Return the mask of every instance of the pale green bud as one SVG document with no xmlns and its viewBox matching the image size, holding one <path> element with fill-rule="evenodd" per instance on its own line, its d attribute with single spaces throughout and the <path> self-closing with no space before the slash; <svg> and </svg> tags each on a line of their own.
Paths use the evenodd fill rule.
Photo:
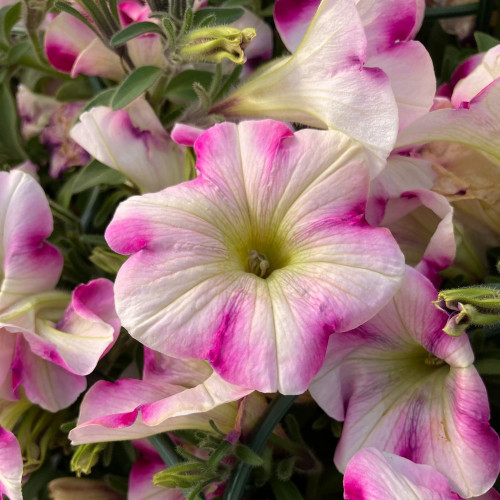
<svg viewBox="0 0 500 500">
<path fill-rule="evenodd" d="M 246 28 L 242 30 L 234 27 L 226 26 L 216 26 L 214 27 L 202 28 L 188 33 L 184 39 L 184 43 L 180 51 L 181 55 L 186 59 L 203 62 L 211 62 L 218 63 L 226 59 L 238 64 L 242 64 L 246 61 L 244 50 L 256 35 L 255 28 Z"/>
</svg>

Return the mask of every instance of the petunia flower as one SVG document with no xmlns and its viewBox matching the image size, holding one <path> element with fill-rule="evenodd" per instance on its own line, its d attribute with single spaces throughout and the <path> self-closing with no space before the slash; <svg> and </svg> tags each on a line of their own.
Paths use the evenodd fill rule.
<svg viewBox="0 0 500 500">
<path fill-rule="evenodd" d="M 155 192 L 182 181 L 184 170 L 184 150 L 173 142 L 148 103 L 143 99 L 137 99 L 123 109 L 115 111 L 103 106 L 95 107 L 80 116 L 80 121 L 71 130 L 71 137 L 90 154 L 103 163 L 123 173 L 139 187 L 142 192 Z"/>
<path fill-rule="evenodd" d="M 393 146 L 398 125 L 397 111 L 391 86 L 386 75 L 380 69 L 364 67 L 367 48 L 365 32 L 354 2 L 350 0 L 324 0 L 314 16 L 305 35 L 293 54 L 274 61 L 262 67 L 226 98 L 213 106 L 212 112 L 231 118 L 268 118 L 301 123 L 318 128 L 340 130 L 365 146 L 371 170 L 375 173 L 383 168 L 385 160 Z"/>
<path fill-rule="evenodd" d="M 229 433 L 234 427 L 237 414 L 237 401 L 253 391 L 227 383 L 215 373 L 206 362 L 198 360 L 182 360 L 169 357 L 145 348 L 145 360 L 142 380 L 132 379 L 121 379 L 113 383 L 100 381 L 93 385 L 82 400 L 77 426 L 68 434 L 73 444 L 119 440 L 138 439 L 163 432 L 181 429 L 197 429 L 211 431 L 209 421 L 213 420 L 222 431 Z M 253 422 L 265 406 L 262 396 L 256 394 L 250 397 L 246 410 L 246 420 Z"/>
<path fill-rule="evenodd" d="M 453 491 L 466 498 L 483 494 L 493 485 L 500 469 L 500 440 L 489 424 L 489 408 L 486 390 L 473 364 L 473 353 L 467 336 L 453 338 L 443 332 L 448 316 L 430 303 L 437 298 L 437 292 L 430 282 L 414 269 L 408 267 L 402 287 L 391 302 L 376 316 L 356 330 L 331 337 L 325 362 L 320 372 L 310 387 L 311 394 L 321 407 L 333 418 L 344 421 L 342 435 L 333 459 L 339 470 L 344 471 L 350 459 L 362 448 L 375 447 L 383 451 L 396 454 L 415 462 L 432 466 L 447 478 Z"/>
<path fill-rule="evenodd" d="M 421 25 L 425 4 L 424 0 L 396 0 L 389 2 L 383 2 L 371 0 L 355 0 L 355 4 L 367 39 L 365 67 L 382 69 L 389 78 L 398 107 L 400 130 L 429 110 L 432 104 L 436 86 L 432 61 L 425 47 L 420 43 L 412 40 Z M 293 53 L 298 49 L 322 0 L 278 0 L 275 6 L 274 17 L 276 26 L 285 45 Z"/>
<path fill-rule="evenodd" d="M 95 280 L 86 285 L 80 285 L 71 294 L 53 290 L 62 269 L 62 257 L 56 249 L 43 240 L 52 232 L 52 219 L 49 206 L 42 188 L 31 176 L 18 170 L 10 173 L 0 172 L 0 211 L 2 215 L 0 225 L 3 238 L 0 248 L 0 359 L 0 398 L 13 401 L 19 397 L 19 388 L 23 388 L 28 399 L 51 411 L 56 411 L 71 404 L 86 387 L 85 376 L 94 369 L 98 361 L 117 337 L 120 326 L 114 307 L 112 282 L 104 279 Z"/>
<path fill-rule="evenodd" d="M 47 27 L 44 40 L 47 59 L 59 71 L 70 74 L 73 78 L 81 74 L 98 76 L 115 80 L 119 80 L 126 75 L 120 59 L 117 53 L 108 48 L 95 32 L 78 19 L 68 13 L 60 12 Z M 161 40 L 158 34 L 150 34 L 128 41 L 127 46 L 131 59 L 136 66 L 149 65 L 163 66 L 165 62 Z M 149 20 L 148 16 L 150 12 L 149 8 L 136 1 L 118 2 L 118 10 L 121 23 L 123 27 L 139 21 Z"/>
<path fill-rule="evenodd" d="M 387 229 L 370 227 L 363 218 L 370 180 L 362 149 L 341 132 L 305 130 L 294 133 L 284 124 L 271 121 L 250 121 L 237 124 L 223 123 L 201 134 L 194 144 L 199 174 L 195 180 L 172 187 L 158 193 L 131 198 L 120 205 L 105 235 L 110 247 L 118 253 L 133 254 L 120 269 L 115 286 L 117 312 L 131 335 L 147 346 L 170 356 L 206 359 L 223 378 L 233 384 L 266 392 L 302 393 L 321 366 L 330 334 L 351 329 L 367 320 L 383 307 L 398 288 L 404 270 L 402 254 Z"/>
</svg>

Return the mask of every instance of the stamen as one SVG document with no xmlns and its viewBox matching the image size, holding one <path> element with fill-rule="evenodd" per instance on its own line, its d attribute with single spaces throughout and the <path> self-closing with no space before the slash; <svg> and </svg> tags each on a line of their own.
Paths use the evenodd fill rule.
<svg viewBox="0 0 500 500">
<path fill-rule="evenodd" d="M 430 353 L 429 352 L 424 362 L 427 365 L 435 366 L 439 366 L 445 364 L 445 361 Z"/>
<path fill-rule="evenodd" d="M 250 250 L 248 253 L 248 261 L 249 271 L 254 274 L 262 278 L 267 277 L 270 268 L 270 264 L 267 258 L 264 254 L 260 253 L 255 250 Z"/>
</svg>

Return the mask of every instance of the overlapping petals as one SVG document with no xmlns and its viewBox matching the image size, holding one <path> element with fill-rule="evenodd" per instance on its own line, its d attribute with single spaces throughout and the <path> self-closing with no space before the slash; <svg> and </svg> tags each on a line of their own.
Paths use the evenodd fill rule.
<svg viewBox="0 0 500 500">
<path fill-rule="evenodd" d="M 118 314 L 132 336 L 151 348 L 172 356 L 206 359 L 223 378 L 234 384 L 267 392 L 302 393 L 321 366 L 329 334 L 350 329 L 372 317 L 390 298 L 398 288 L 403 271 L 403 258 L 391 235 L 384 229 L 371 227 L 363 220 L 369 180 L 361 149 L 342 133 L 304 130 L 294 134 L 283 124 L 270 121 L 217 125 L 200 136 L 196 142 L 198 178 L 155 194 L 134 197 L 121 204 L 106 232 L 107 241 L 116 252 L 134 255 L 119 269 L 115 289 Z"/>
<path fill-rule="evenodd" d="M 77 18 L 62 11 L 47 27 L 45 37 L 45 51 L 48 60 L 58 71 L 69 73 L 73 78 L 80 74 L 93 75 L 118 80 L 126 75 L 119 56 L 107 47 L 94 31 Z M 162 44 L 158 35 L 153 34 L 131 40 L 127 45 L 131 59 L 136 66 L 147 65 L 163 66 L 164 62 Z M 125 26 L 134 22 L 146 19 L 150 11 L 140 3 L 133 1 L 119 2 L 118 8 L 121 22 Z"/>
<path fill-rule="evenodd" d="M 183 181 L 183 149 L 173 143 L 152 109 L 145 100 L 139 99 L 128 105 L 125 109 L 114 111 L 106 107 L 95 107 L 81 115 L 80 122 L 71 129 L 71 137 L 89 153 L 103 163 L 122 172 L 128 177 L 144 192 L 154 192 Z"/>
<path fill-rule="evenodd" d="M 18 387 L 22 386 L 29 400 L 51 411 L 56 411 L 71 404 L 86 387 L 86 381 L 84 376 L 92 372 L 98 361 L 117 338 L 120 326 L 114 307 L 112 282 L 104 279 L 99 279 L 76 288 L 67 307 L 70 297 L 64 292 L 46 292 L 19 302 L 0 313 L 0 337 L 5 347 L 6 366 L 10 366 L 11 373 L 7 372 L 3 381 L 2 394 L 10 399 L 16 396 Z"/>
<path fill-rule="evenodd" d="M 485 387 L 472 364 L 473 354 L 467 337 L 452 338 L 442 332 L 448 317 L 431 304 L 438 294 L 430 282 L 413 269 L 407 268 L 405 282 L 393 301 L 374 318 L 359 328 L 339 336 L 332 336 L 325 364 L 310 388 L 313 397 L 334 418 L 345 421 L 341 438 L 335 454 L 335 462 L 340 470 L 345 470 L 347 463 L 359 449 L 371 446 L 435 468 L 447 478 L 453 491 L 466 498 L 484 493 L 492 486 L 499 471 L 500 455 L 500 443 L 497 435 L 489 425 L 489 408 Z"/>
<path fill-rule="evenodd" d="M 236 401 L 249 394 L 253 390 L 235 386 L 224 381 L 209 367 L 208 363 L 198 360 L 178 360 L 146 349 L 143 380 L 122 379 L 114 383 L 101 381 L 94 385 L 85 396 L 81 406 L 77 427 L 71 431 L 70 436 L 74 444 L 125 439 L 136 439 L 176 429 L 197 429 L 210 430 L 209 420 L 214 420 L 221 430 L 229 432 L 234 428 L 237 411 Z M 257 415 L 264 403 L 256 394 L 253 403 L 247 407 L 247 418 L 252 418 L 252 412 Z"/>
</svg>

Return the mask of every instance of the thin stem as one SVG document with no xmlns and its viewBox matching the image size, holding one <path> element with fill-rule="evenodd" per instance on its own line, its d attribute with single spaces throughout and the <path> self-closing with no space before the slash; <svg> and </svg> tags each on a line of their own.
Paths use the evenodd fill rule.
<svg viewBox="0 0 500 500">
<path fill-rule="evenodd" d="M 167 466 L 171 467 L 176 465 L 180 462 L 177 454 L 175 451 L 175 446 L 171 439 L 165 434 L 158 434 L 149 437 L 148 439 L 160 456 Z"/>
<path fill-rule="evenodd" d="M 286 396 L 279 394 L 269 405 L 261 420 L 254 430 L 253 435 L 249 444 L 249 448 L 257 454 L 261 454 L 269 438 L 276 426 L 281 420 L 291 407 L 297 398 L 297 396 Z M 224 496 L 224 500 L 240 500 L 243 496 L 245 487 L 249 477 L 252 467 L 248 464 L 241 462 L 236 468 L 230 480 Z"/>
</svg>

